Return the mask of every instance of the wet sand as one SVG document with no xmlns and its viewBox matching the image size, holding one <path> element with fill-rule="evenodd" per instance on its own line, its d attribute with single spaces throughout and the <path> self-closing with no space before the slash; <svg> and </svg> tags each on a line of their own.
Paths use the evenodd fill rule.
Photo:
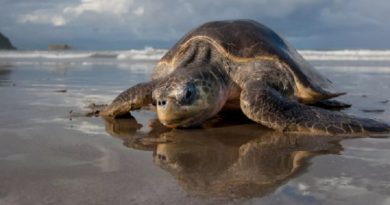
<svg viewBox="0 0 390 205">
<path fill-rule="evenodd" d="M 83 117 L 75 114 L 89 111 L 86 107 L 91 103 L 108 103 L 121 91 L 139 82 L 146 81 L 155 61 L 125 61 L 105 60 L 86 62 L 72 61 L 30 62 L 15 62 L 11 60 L 0 60 L 0 204 L 201 204 L 390 204 L 390 140 L 386 138 L 365 138 L 343 139 L 336 137 L 288 135 L 280 135 L 256 124 L 241 120 L 234 120 L 221 116 L 206 122 L 203 129 L 172 130 L 164 128 L 155 118 L 155 113 L 146 110 L 132 113 L 135 118 L 108 121 L 95 117 Z M 353 107 L 344 111 L 359 116 L 378 119 L 390 123 L 390 62 L 328 61 L 313 61 L 319 70 L 336 84 L 340 90 L 348 92 L 341 100 L 351 103 Z M 381 110 L 381 112 L 367 112 L 367 110 Z"/>
</svg>

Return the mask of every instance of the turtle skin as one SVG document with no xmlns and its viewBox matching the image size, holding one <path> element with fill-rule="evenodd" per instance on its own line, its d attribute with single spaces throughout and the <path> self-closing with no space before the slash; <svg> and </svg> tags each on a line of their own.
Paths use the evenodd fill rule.
<svg viewBox="0 0 390 205">
<path fill-rule="evenodd" d="M 337 111 L 323 108 L 343 108 L 351 106 L 335 100 L 328 100 L 346 93 L 340 92 L 335 92 L 331 81 L 322 76 L 293 48 L 287 42 L 269 28 L 257 22 L 250 20 L 234 20 L 208 22 L 196 28 L 188 33 L 174 45 L 161 59 L 157 64 L 153 72 L 151 81 L 138 84 L 121 93 L 110 105 L 101 112 L 102 117 L 117 117 L 150 104 L 155 104 L 159 120 L 166 126 L 174 128 L 187 127 L 195 127 L 225 109 L 239 109 L 250 119 L 264 126 L 279 131 L 318 134 L 357 134 L 388 133 L 390 129 L 388 124 L 370 119 L 360 118 Z"/>
</svg>

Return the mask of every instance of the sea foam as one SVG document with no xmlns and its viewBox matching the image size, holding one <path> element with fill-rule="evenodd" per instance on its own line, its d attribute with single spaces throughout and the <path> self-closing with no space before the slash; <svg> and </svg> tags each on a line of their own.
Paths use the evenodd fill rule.
<svg viewBox="0 0 390 205">
<path fill-rule="evenodd" d="M 313 50 L 302 50 L 298 52 L 306 59 L 309 60 L 323 60 L 330 61 L 334 60 L 347 61 L 353 61 L 357 60 L 362 61 L 389 61 L 390 59 L 390 50 L 331 50 L 327 51 Z"/>
<path fill-rule="evenodd" d="M 57 60 L 78 59 L 97 59 L 106 58 L 120 60 L 159 60 L 167 51 L 167 49 L 157 49 L 148 47 L 148 48 L 137 50 L 134 49 L 121 51 L 0 51 L 0 59 L 53 59 Z M 315 60 L 319 61 L 323 60 L 332 61 L 332 60 L 339 61 L 352 61 L 356 60 L 363 61 L 390 61 L 390 50 L 323 50 L 325 51 L 317 50 L 300 50 L 299 52 L 306 60 Z"/>
</svg>

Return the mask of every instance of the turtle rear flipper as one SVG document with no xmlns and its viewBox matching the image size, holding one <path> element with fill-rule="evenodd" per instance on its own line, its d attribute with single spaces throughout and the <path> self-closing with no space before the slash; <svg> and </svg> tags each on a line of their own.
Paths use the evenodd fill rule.
<svg viewBox="0 0 390 205">
<path fill-rule="evenodd" d="M 289 99 L 285 97 L 275 89 L 260 82 L 253 82 L 251 83 L 247 83 L 241 94 L 240 101 L 241 108 L 246 116 L 255 121 L 270 128 L 281 131 L 292 132 L 303 132 L 317 134 L 364 134 L 385 133 L 390 132 L 390 126 L 386 124 L 370 119 L 358 118 L 339 112 L 326 110 L 321 108 L 305 105 Z"/>
</svg>

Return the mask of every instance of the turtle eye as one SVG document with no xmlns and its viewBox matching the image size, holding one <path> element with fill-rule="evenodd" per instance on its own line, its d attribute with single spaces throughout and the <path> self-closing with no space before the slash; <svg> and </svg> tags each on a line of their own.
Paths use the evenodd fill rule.
<svg viewBox="0 0 390 205">
<path fill-rule="evenodd" d="M 195 85 L 193 83 L 189 83 L 185 86 L 183 94 L 183 99 L 182 99 L 184 103 L 190 103 L 193 99 L 195 95 Z"/>
</svg>

